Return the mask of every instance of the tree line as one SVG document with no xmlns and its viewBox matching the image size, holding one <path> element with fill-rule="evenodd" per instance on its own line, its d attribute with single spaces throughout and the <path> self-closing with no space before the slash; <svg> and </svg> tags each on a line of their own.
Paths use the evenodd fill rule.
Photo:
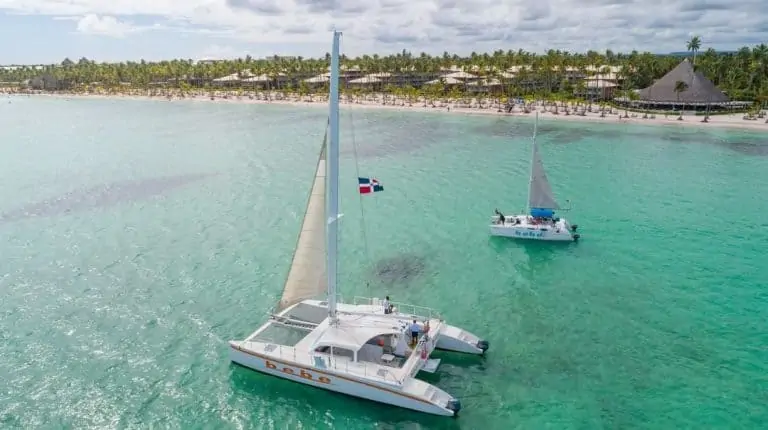
<svg viewBox="0 0 768 430">
<path fill-rule="evenodd" d="M 365 74 L 387 72 L 407 77 L 441 74 L 447 68 L 456 67 L 487 78 L 492 78 L 514 66 L 527 66 L 517 72 L 505 92 L 523 95 L 533 92 L 544 95 L 571 90 L 573 85 L 565 79 L 565 70 L 577 70 L 585 77 L 605 67 L 618 67 L 623 90 L 647 87 L 682 61 L 681 56 L 652 54 L 648 52 L 615 53 L 611 51 L 578 53 L 554 50 L 539 55 L 522 50 L 497 50 L 491 53 L 476 53 L 463 57 L 445 52 L 441 55 L 433 56 L 423 53 L 416 56 L 405 50 L 395 55 L 364 55 L 352 58 L 342 55 L 341 61 L 342 67 L 356 69 Z M 276 80 L 281 76 L 307 78 L 327 72 L 331 55 L 327 54 L 322 58 L 284 57 L 278 56 L 264 59 L 242 58 L 212 62 L 198 62 L 188 59 L 154 62 L 99 63 L 83 58 L 76 62 L 66 59 L 60 64 L 35 68 L 22 66 L 14 69 L 0 69 L 0 82 L 19 82 L 46 74 L 78 84 L 98 83 L 106 87 L 124 85 L 146 87 L 159 82 L 174 82 L 179 86 L 210 86 L 213 79 L 248 70 L 256 75 L 266 75 Z M 744 47 L 732 52 L 718 52 L 711 48 L 700 53 L 701 41 L 699 37 L 694 37 L 685 44 L 695 67 L 734 100 L 756 100 L 763 101 L 768 99 L 768 45 L 762 44 L 752 47 Z M 540 83 L 534 88 L 521 84 L 532 80 Z"/>
</svg>

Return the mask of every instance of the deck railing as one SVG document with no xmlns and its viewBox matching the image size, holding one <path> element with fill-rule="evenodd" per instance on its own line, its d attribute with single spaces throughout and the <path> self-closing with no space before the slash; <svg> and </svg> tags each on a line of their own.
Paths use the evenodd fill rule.
<svg viewBox="0 0 768 430">
<path fill-rule="evenodd" d="M 397 313 L 410 316 L 420 320 L 434 319 L 443 320 L 438 311 L 431 308 L 399 302 L 390 302 L 396 309 Z M 382 306 L 383 310 L 383 300 L 375 298 L 356 296 L 353 299 L 353 305 L 361 305 Z"/>
<path fill-rule="evenodd" d="M 434 348 L 435 339 L 427 334 L 421 337 L 413 350 L 412 354 L 417 356 L 419 358 L 403 369 L 405 374 L 413 376 L 418 372 L 429 359 L 430 354 Z"/>
</svg>

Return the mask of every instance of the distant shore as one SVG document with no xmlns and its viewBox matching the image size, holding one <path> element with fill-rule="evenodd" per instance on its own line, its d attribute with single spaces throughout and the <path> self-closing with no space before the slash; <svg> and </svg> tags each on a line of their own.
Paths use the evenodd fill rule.
<svg viewBox="0 0 768 430">
<path fill-rule="evenodd" d="M 768 132 L 768 120 L 764 118 L 746 119 L 744 114 L 711 115 L 707 122 L 703 122 L 704 117 L 684 113 L 681 121 L 677 115 L 666 115 L 662 113 L 650 113 L 626 112 L 622 109 L 606 107 L 602 112 L 599 104 L 538 101 L 515 105 L 509 113 L 497 99 L 486 98 L 442 99 L 409 99 L 405 97 L 372 93 L 358 96 L 342 94 L 341 103 L 345 107 L 398 110 L 404 111 L 439 112 L 470 115 L 527 116 L 539 112 L 541 120 L 587 121 L 594 122 L 649 125 L 694 126 L 705 128 L 730 128 Z M 171 102 L 182 101 L 264 104 L 277 104 L 303 106 L 325 106 L 328 95 L 309 95 L 287 94 L 275 91 L 245 91 L 241 92 L 192 90 L 184 93 L 178 90 L 128 90 L 121 92 L 42 92 L 38 91 L 22 92 L 4 92 L 0 88 L 0 95 L 19 96 L 43 96 L 65 98 L 151 99 Z"/>
</svg>

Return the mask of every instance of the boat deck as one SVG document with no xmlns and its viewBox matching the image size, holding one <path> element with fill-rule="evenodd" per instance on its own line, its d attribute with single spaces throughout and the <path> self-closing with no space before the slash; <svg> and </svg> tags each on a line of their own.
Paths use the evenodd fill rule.
<svg viewBox="0 0 768 430">
<path fill-rule="evenodd" d="M 287 320 L 284 315 L 277 315 L 242 343 L 241 346 L 258 354 L 265 354 L 278 358 L 286 358 L 295 363 L 320 369 L 330 368 L 360 376 L 398 385 L 415 373 L 423 362 L 420 358 L 422 349 L 432 350 L 434 346 L 434 336 L 438 336 L 444 325 L 439 319 L 430 320 L 429 344 L 421 337 L 417 345 L 411 346 L 410 335 L 405 332 L 412 316 L 399 314 L 383 314 L 383 308 L 378 315 L 340 312 L 337 324 L 332 326 L 328 317 L 318 324 L 310 322 L 298 322 L 294 319 Z M 367 306 L 349 306 L 359 311 L 376 310 Z M 306 307 L 302 310 L 304 316 L 310 316 Z M 289 314 L 291 310 L 286 310 L 283 314 Z"/>
<path fill-rule="evenodd" d="M 271 323 L 268 326 L 259 331 L 256 335 L 252 336 L 248 339 L 250 341 L 268 343 L 274 343 L 286 346 L 295 346 L 310 334 L 310 329 L 294 327 Z"/>
<path fill-rule="evenodd" d="M 501 225 L 506 227 L 517 226 L 527 228 L 534 230 L 557 228 L 567 228 L 567 222 L 565 219 L 561 218 L 556 221 L 549 220 L 535 221 L 532 217 L 521 215 L 505 217 L 505 222 L 502 224 L 498 216 L 495 215 L 491 217 L 491 223 L 495 225 Z"/>
</svg>

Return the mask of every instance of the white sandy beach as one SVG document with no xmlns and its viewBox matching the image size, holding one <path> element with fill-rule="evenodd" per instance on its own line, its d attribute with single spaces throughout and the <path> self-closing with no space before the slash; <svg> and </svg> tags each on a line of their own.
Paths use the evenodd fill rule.
<svg viewBox="0 0 768 430">
<path fill-rule="evenodd" d="M 483 98 L 467 98 L 459 100 L 445 99 L 413 99 L 381 94 L 369 94 L 358 96 L 343 94 L 340 99 L 343 107 L 378 109 L 391 109 L 401 111 L 415 111 L 472 115 L 529 116 L 538 110 L 541 120 L 585 121 L 605 123 L 620 123 L 650 125 L 691 126 L 710 128 L 733 128 L 768 132 L 768 121 L 765 117 L 746 120 L 744 113 L 710 116 L 708 122 L 703 122 L 704 117 L 684 113 L 681 121 L 677 115 L 647 114 L 629 111 L 627 114 L 623 109 L 606 107 L 603 113 L 599 104 L 536 101 L 523 105 L 515 105 L 511 112 L 506 112 L 497 99 Z M 44 96 L 62 98 L 78 98 L 82 97 L 120 99 L 149 99 L 176 102 L 192 101 L 197 102 L 272 104 L 325 107 L 327 102 L 327 95 L 303 95 L 258 91 L 237 93 L 229 91 L 190 91 L 183 95 L 180 91 L 161 92 L 146 90 L 129 90 L 119 93 L 47 93 L 37 92 L 33 94 L 23 93 L 6 94 L 17 97 L 36 96 Z"/>
</svg>

